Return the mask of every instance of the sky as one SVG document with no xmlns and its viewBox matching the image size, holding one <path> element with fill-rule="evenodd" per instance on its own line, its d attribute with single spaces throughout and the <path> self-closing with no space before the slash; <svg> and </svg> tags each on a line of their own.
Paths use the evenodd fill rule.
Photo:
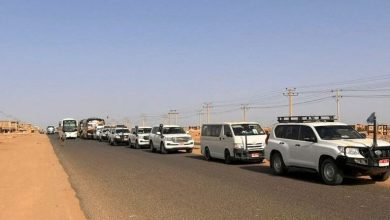
<svg viewBox="0 0 390 220">
<path fill-rule="evenodd" d="M 212 103 L 210 121 L 243 121 L 242 104 L 248 104 L 247 120 L 258 121 L 266 127 L 276 122 L 276 117 L 288 114 L 288 98 L 283 95 L 286 88 L 296 88 L 294 115 L 336 114 L 336 103 L 333 90 L 342 89 L 340 103 L 341 121 L 352 124 L 364 122 L 371 112 L 376 112 L 380 123 L 390 123 L 389 109 L 390 105 L 390 1 L 361 0 L 347 1 L 301 1 L 297 0 L 275 1 L 249 0 L 181 1 L 177 0 L 107 1 L 96 0 L 86 1 L 69 1 L 44 0 L 36 1 L 2 0 L 0 4 L 0 107 L 0 119 L 15 118 L 42 126 L 57 124 L 60 119 L 67 117 L 81 119 L 95 116 L 109 119 L 113 123 L 129 122 L 133 125 L 141 123 L 141 114 L 145 115 L 147 124 L 153 125 L 162 122 L 171 109 L 179 112 L 179 125 L 198 125 L 199 119 L 197 113 L 205 103 Z"/>
</svg>

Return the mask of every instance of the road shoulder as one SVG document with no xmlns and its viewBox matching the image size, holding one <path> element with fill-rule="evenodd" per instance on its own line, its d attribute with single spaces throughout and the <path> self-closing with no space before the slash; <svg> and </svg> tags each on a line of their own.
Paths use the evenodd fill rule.
<svg viewBox="0 0 390 220">
<path fill-rule="evenodd" d="M 83 220 L 85 217 L 81 209 L 75 193 L 70 184 L 66 173 L 60 164 L 53 150 L 51 143 L 46 135 L 32 134 L 27 135 L 0 135 L 0 169 L 1 173 L 0 184 L 0 196 L 2 201 L 0 205 L 0 219 L 46 219 Z"/>
</svg>

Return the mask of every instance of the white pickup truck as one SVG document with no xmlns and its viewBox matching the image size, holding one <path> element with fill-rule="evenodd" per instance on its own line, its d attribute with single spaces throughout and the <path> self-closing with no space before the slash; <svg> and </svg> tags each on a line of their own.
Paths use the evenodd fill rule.
<svg viewBox="0 0 390 220">
<path fill-rule="evenodd" d="M 162 125 L 156 126 L 152 128 L 150 135 L 150 147 L 153 152 L 159 151 L 160 153 L 165 154 L 172 151 L 184 150 L 188 153 L 192 153 L 194 146 L 194 141 L 190 135 L 181 127 L 176 125 Z"/>
<path fill-rule="evenodd" d="M 149 139 L 150 133 L 152 129 L 151 127 L 141 127 L 135 126 L 135 127 L 131 129 L 130 138 L 129 144 L 131 148 L 140 149 L 140 148 L 149 147 Z"/>
</svg>

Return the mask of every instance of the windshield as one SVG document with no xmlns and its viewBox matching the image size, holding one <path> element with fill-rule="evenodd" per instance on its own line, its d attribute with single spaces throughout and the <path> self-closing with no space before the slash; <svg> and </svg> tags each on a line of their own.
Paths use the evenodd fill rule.
<svg viewBox="0 0 390 220">
<path fill-rule="evenodd" d="M 138 134 L 146 134 L 151 133 L 151 130 L 153 129 L 149 128 L 139 128 L 138 130 Z"/>
<path fill-rule="evenodd" d="M 183 128 L 179 127 L 166 127 L 164 128 L 163 129 L 163 134 L 186 134 L 186 133 Z"/>
<path fill-rule="evenodd" d="M 254 135 L 264 135 L 265 133 L 259 124 L 235 124 L 230 126 L 232 127 L 235 136 Z"/>
<path fill-rule="evenodd" d="M 77 130 L 77 122 L 74 120 L 67 120 L 63 121 L 63 130 L 66 132 L 73 132 Z"/>
<path fill-rule="evenodd" d="M 317 132 L 321 138 L 321 139 L 326 140 L 330 140 L 349 139 L 362 139 L 363 137 L 355 130 L 350 126 L 342 125 L 338 126 L 319 126 L 315 127 Z"/>
<path fill-rule="evenodd" d="M 116 131 L 117 135 L 119 133 L 129 133 L 131 132 L 127 129 L 117 129 Z"/>
</svg>

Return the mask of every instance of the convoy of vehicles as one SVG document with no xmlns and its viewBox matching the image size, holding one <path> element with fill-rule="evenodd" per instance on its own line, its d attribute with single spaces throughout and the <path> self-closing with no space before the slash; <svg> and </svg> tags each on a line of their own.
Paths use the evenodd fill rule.
<svg viewBox="0 0 390 220">
<path fill-rule="evenodd" d="M 59 128 L 58 130 L 60 138 L 65 139 L 73 139 L 77 138 L 78 134 L 78 131 L 77 122 L 75 119 L 71 118 L 64 118 L 66 119 L 62 119 L 59 123 Z"/>
<path fill-rule="evenodd" d="M 265 141 L 267 136 L 259 124 L 254 122 L 243 122 L 239 123 L 229 123 L 209 124 L 205 124 L 202 126 L 201 139 L 201 151 L 207 161 L 213 158 L 223 159 L 228 164 L 235 160 L 258 161 L 263 161 L 264 157 L 264 153 Z"/>
<path fill-rule="evenodd" d="M 278 117 L 278 123 L 274 125 L 268 137 L 258 122 L 239 122 L 204 124 L 201 130 L 201 152 L 206 160 L 217 159 L 222 159 L 228 164 L 236 160 L 262 162 L 264 158 L 270 161 L 270 167 L 276 175 L 284 175 L 291 167 L 309 169 L 315 171 L 320 175 L 324 183 L 330 185 L 337 185 L 342 183 L 344 178 L 365 175 L 369 175 L 373 181 L 386 181 L 390 175 L 390 143 L 384 141 L 368 139 L 348 125 L 335 121 L 334 116 L 295 116 L 291 117 Z M 79 137 L 86 138 L 92 138 L 102 141 L 107 141 L 111 145 L 117 145 L 122 144 L 137 149 L 149 147 L 152 152 L 159 152 L 163 154 L 184 150 L 189 154 L 194 150 L 194 141 L 185 129 L 177 125 L 162 125 L 151 127 L 142 127 L 136 126 L 129 130 L 125 125 L 107 126 L 103 119 L 93 118 L 81 120 L 79 124 L 73 118 L 65 118 L 59 122 L 59 137 L 66 139 Z M 56 129 L 52 126 L 47 126 L 46 134 L 53 134 Z"/>
<path fill-rule="evenodd" d="M 153 152 L 159 151 L 160 153 L 165 154 L 169 152 L 181 150 L 186 150 L 187 153 L 192 153 L 194 146 L 194 141 L 190 135 L 181 127 L 176 125 L 166 125 L 160 124 L 162 125 L 153 127 L 149 137 L 150 141 L 150 147 Z"/>
<path fill-rule="evenodd" d="M 342 183 L 344 178 L 350 176 L 369 175 L 375 181 L 384 181 L 388 179 L 390 174 L 389 160 L 390 156 L 390 143 L 383 141 L 378 141 L 377 146 L 373 146 L 373 140 L 366 138 L 351 127 L 343 123 L 335 122 L 333 116 L 298 116 L 294 117 L 278 117 L 279 123 L 275 125 L 269 137 L 267 146 L 265 150 L 266 159 L 270 161 L 271 167 L 275 174 L 281 175 L 287 172 L 289 167 L 295 167 L 309 169 L 313 170 L 319 173 L 324 183 L 331 185 L 337 185 Z"/>
<path fill-rule="evenodd" d="M 150 143 L 149 141 L 150 135 L 152 128 L 150 127 L 141 127 L 135 126 L 135 127 L 131 129 L 130 138 L 130 147 L 137 149 L 148 147 L 149 147 Z"/>
</svg>

